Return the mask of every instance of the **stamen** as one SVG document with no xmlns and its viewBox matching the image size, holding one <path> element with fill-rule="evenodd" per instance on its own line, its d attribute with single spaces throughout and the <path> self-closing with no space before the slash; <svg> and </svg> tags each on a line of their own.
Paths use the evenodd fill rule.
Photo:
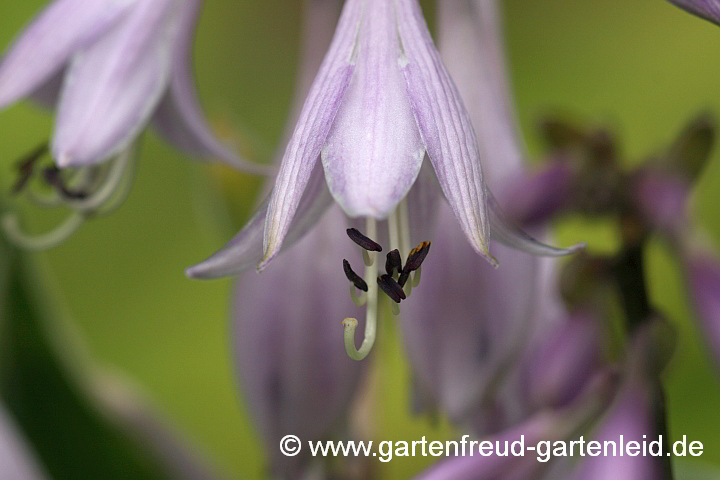
<svg viewBox="0 0 720 480">
<path fill-rule="evenodd" d="M 398 279 L 398 283 L 401 287 L 405 287 L 405 286 L 410 275 L 410 272 L 408 271 L 403 270 Z"/>
<path fill-rule="evenodd" d="M 399 304 L 402 300 L 406 299 L 406 295 L 401 286 L 389 275 L 385 274 L 377 278 L 377 282 L 381 290 L 390 297 L 390 299 Z"/>
<path fill-rule="evenodd" d="M 367 302 L 367 295 L 363 293 L 359 297 L 357 293 L 357 289 L 354 284 L 350 284 L 350 295 L 353 302 L 356 306 L 361 307 Z"/>
<path fill-rule="evenodd" d="M 87 198 L 69 202 L 69 207 L 75 210 L 85 212 L 98 210 L 110 201 L 111 198 L 120 190 L 124 192 L 118 195 L 120 198 L 126 197 L 130 187 L 133 174 L 133 148 L 129 147 L 122 151 L 113 162 L 107 175 L 100 187 Z M 128 191 L 124 191 L 126 186 Z"/>
<path fill-rule="evenodd" d="M 402 286 L 404 286 L 410 275 L 410 273 L 420 268 L 421 265 L 427 256 L 432 242 L 423 242 L 410 252 L 398 282 Z"/>
<path fill-rule="evenodd" d="M 358 361 L 363 359 L 368 355 L 374 344 L 376 338 L 377 324 L 378 290 L 378 285 L 374 282 L 370 282 L 368 286 L 368 291 L 365 296 L 367 300 L 366 307 L 366 316 L 365 331 L 363 341 L 359 349 L 356 347 L 354 338 L 357 325 L 357 320 L 353 318 L 347 318 L 342 322 L 344 326 L 344 342 L 347 354 L 351 358 Z M 369 253 L 370 258 L 373 260 L 370 265 L 367 265 L 365 271 L 365 279 L 368 280 L 377 277 L 377 264 L 374 260 L 375 253 Z M 376 221 L 372 218 L 368 218 L 366 224 L 366 230 L 369 236 L 375 237 L 377 233 Z M 351 236 L 350 229 L 347 234 Z"/>
<path fill-rule="evenodd" d="M 368 290 L 368 286 L 364 279 L 358 275 L 353 271 L 349 262 L 345 259 L 343 259 L 343 266 L 344 272 L 349 281 L 358 289 L 367 292 Z"/>
<path fill-rule="evenodd" d="M 391 307 L 392 313 L 396 316 L 398 316 L 400 313 L 400 307 L 398 303 L 393 302 L 391 303 Z"/>
<path fill-rule="evenodd" d="M 382 246 L 377 243 L 363 234 L 355 228 L 350 228 L 346 230 L 350 239 L 364 249 L 370 251 L 378 252 L 382 252 Z"/>
<path fill-rule="evenodd" d="M 18 160 L 17 164 L 19 172 L 19 176 L 11 190 L 11 194 L 18 194 L 24 189 L 33 175 L 37 163 L 40 158 L 48 152 L 48 142 L 44 142 L 22 158 Z"/>
<path fill-rule="evenodd" d="M 369 252 L 365 249 L 361 249 L 364 263 L 366 267 L 372 266 L 372 265 L 374 261 L 374 256 L 371 256 Z"/>
<path fill-rule="evenodd" d="M 420 283 L 422 270 L 420 266 L 413 274 L 412 283 L 411 283 L 413 287 L 417 287 Z"/>
<path fill-rule="evenodd" d="M 61 195 L 68 199 L 81 200 L 88 197 L 88 192 L 81 190 L 75 190 L 70 188 L 65 182 L 62 177 L 60 169 L 55 166 L 44 168 L 43 175 L 47 183 L 57 189 Z"/>
<path fill-rule="evenodd" d="M 423 242 L 411 251 L 406 262 L 404 269 L 408 269 L 410 271 L 414 271 L 418 269 L 427 256 L 432 242 L 427 241 Z"/>
<path fill-rule="evenodd" d="M 120 206 L 128 196 L 131 189 L 134 170 L 133 154 L 135 148 L 131 146 L 122 151 L 118 156 L 109 163 L 64 171 L 54 166 L 43 169 L 42 174 L 46 182 L 54 187 L 50 193 L 42 193 L 28 190 L 27 194 L 30 201 L 42 207 L 65 207 L 71 209 L 71 214 L 53 230 L 43 235 L 32 235 L 23 231 L 15 215 L 9 214 L 2 218 L 2 228 L 10 240 L 20 247 L 31 250 L 43 250 L 51 248 L 63 242 L 89 218 L 108 214 Z M 22 160 L 20 167 L 23 176 L 14 188 L 22 189 L 27 183 L 36 169 L 36 161 L 48 150 L 45 143 Z"/>
<path fill-rule="evenodd" d="M 388 275 L 393 276 L 397 270 L 398 274 L 402 271 L 402 262 L 400 253 L 398 249 L 395 249 L 387 253 L 385 268 Z"/>
</svg>

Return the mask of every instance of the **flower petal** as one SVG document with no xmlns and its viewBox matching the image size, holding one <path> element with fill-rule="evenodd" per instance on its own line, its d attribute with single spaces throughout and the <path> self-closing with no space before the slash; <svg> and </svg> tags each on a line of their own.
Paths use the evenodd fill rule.
<svg viewBox="0 0 720 480">
<path fill-rule="evenodd" d="M 680 175 L 675 175 L 660 171 L 656 171 L 651 168 L 641 168 L 631 176 L 632 186 L 632 197 L 640 213 L 651 226 L 668 235 L 680 234 L 683 230 L 687 230 L 689 225 L 689 218 L 688 205 L 692 187 L 689 181 Z"/>
<path fill-rule="evenodd" d="M 547 442 L 551 444 L 558 440 L 566 441 L 584 425 L 593 420 L 606 408 L 615 391 L 615 376 L 608 372 L 601 372 L 592 379 L 573 403 L 558 410 L 547 410 L 536 414 L 510 429 L 505 430 L 486 439 L 493 445 L 499 444 L 501 453 L 506 443 L 510 449 L 512 444 L 524 438 L 525 444 L 538 446 L 537 455 L 514 455 L 507 451 L 503 455 L 496 452 L 487 455 L 468 452 L 441 461 L 419 476 L 415 480 L 465 480 L 530 479 L 545 478 L 545 463 L 537 461 L 546 456 L 540 450 L 540 442 Z M 547 457 L 552 457 L 548 444 Z M 466 435 L 463 440 L 468 441 Z"/>
<path fill-rule="evenodd" d="M 137 0 L 56 0 L 38 15 L 16 40 L 5 55 L 0 66 L 0 109 L 28 95 L 43 84 L 54 74 L 59 71 L 73 53 L 102 34 L 123 16 Z"/>
<path fill-rule="evenodd" d="M 293 457 L 282 456 L 276 446 L 281 438 L 291 432 L 305 442 L 326 439 L 337 424 L 345 419 L 359 379 L 368 362 L 355 362 L 348 357 L 341 339 L 342 328 L 340 322 L 345 316 L 355 316 L 362 311 L 353 304 L 348 293 L 348 284 L 341 267 L 340 259 L 349 258 L 362 264 L 358 251 L 345 235 L 347 221 L 339 208 L 334 207 L 315 229 L 259 276 L 249 272 L 238 278 L 235 289 L 232 333 L 236 370 L 254 422 L 270 454 L 273 478 L 306 478 L 298 476 L 310 454 Z"/>
<path fill-rule="evenodd" d="M 570 202 L 570 197 L 574 173 L 571 165 L 563 159 L 552 160 L 552 161 L 538 170 L 530 171 L 523 169 L 507 176 L 506 181 L 495 190 L 496 198 L 503 205 L 503 209 L 509 218 L 522 225 L 539 225 L 547 223 L 552 217 L 562 211 Z"/>
<path fill-rule="evenodd" d="M 293 103 L 285 137 L 289 139 L 292 134 L 292 130 L 302 109 L 303 103 L 322 62 L 324 54 L 331 42 L 334 30 L 340 15 L 342 5 L 339 0 L 313 0 L 307 2 L 304 17 L 304 28 L 301 59 Z M 195 278 L 212 278 L 239 273 L 257 264 L 263 257 L 263 232 L 269 199 L 269 195 L 245 228 L 223 249 L 205 262 L 190 268 L 187 272 L 188 276 Z M 320 217 L 332 201 L 320 165 L 316 164 L 303 196 L 289 233 L 292 241 L 288 242 L 288 246 L 301 237 Z M 276 157 L 276 163 L 282 159 L 282 151 Z"/>
<path fill-rule="evenodd" d="M 576 312 L 557 325 L 552 326 L 535 345 L 524 366 L 524 375 L 525 397 L 532 412 L 547 407 L 556 408 L 570 403 L 593 375 L 602 366 L 603 346 L 601 341 L 603 337 L 597 320 L 592 312 Z"/>
<path fill-rule="evenodd" d="M 487 183 L 495 190 L 504 182 L 505 177 L 524 167 L 525 153 L 523 142 L 517 128 L 509 87 L 502 27 L 497 0 L 451 0 L 437 3 L 438 13 L 438 46 L 443 59 L 469 112 L 477 137 Z"/>
<path fill-rule="evenodd" d="M 694 309 L 699 321 L 699 326 L 716 366 L 720 367 L 720 260 L 707 249 L 694 246 L 684 253 L 686 275 L 688 279 L 690 295 L 692 300 Z"/>
<path fill-rule="evenodd" d="M 210 279 L 238 274 L 255 266 L 263 257 L 263 232 L 270 200 L 268 196 L 244 228 L 223 248 L 203 262 L 187 269 L 185 274 L 192 278 Z M 283 249 L 292 245 L 304 235 L 324 214 L 332 203 L 332 198 L 327 188 L 322 169 L 318 162 L 313 171 L 283 245 Z"/>
<path fill-rule="evenodd" d="M 418 289 L 403 306 L 402 315 L 404 342 L 413 370 L 418 390 L 433 401 L 453 422 L 465 424 L 471 419 L 480 430 L 493 431 L 505 425 L 505 412 L 488 413 L 496 402 L 498 385 L 504 383 L 506 374 L 521 361 L 516 352 L 522 351 L 536 330 L 559 319 L 546 318 L 547 311 L 541 303 L 540 291 L 543 287 L 541 259 L 513 250 L 502 245 L 494 245 L 503 268 L 494 269 L 471 248 L 446 202 L 438 203 L 437 223 L 433 229 L 424 231 L 421 238 L 412 238 L 413 242 L 430 239 L 433 243 L 431 252 L 423 264 L 424 273 Z M 501 401 L 504 410 L 507 402 Z"/>
<path fill-rule="evenodd" d="M 171 49 L 176 32 L 177 1 L 172 0 L 140 0 L 126 19 L 94 44 L 74 57 L 70 65 L 58 107 L 52 150 L 58 166 L 63 167 L 85 165 L 105 160 L 127 146 L 144 127 L 167 88 L 170 68 Z"/>
<path fill-rule="evenodd" d="M 716 24 L 720 25 L 720 3 L 716 0 L 669 0 L 670 2 L 683 9 L 691 13 L 706 19 Z"/>
<path fill-rule="evenodd" d="M 490 232 L 485 188 L 476 139 L 469 116 L 463 105 L 458 93 L 433 44 L 419 5 L 416 0 L 397 0 L 398 29 L 405 55 L 400 64 L 405 77 L 407 89 L 414 115 L 429 156 L 443 191 L 473 248 L 483 256 L 489 257 L 488 244 Z"/>
<path fill-rule="evenodd" d="M 219 158 L 232 167 L 251 173 L 268 174 L 268 166 L 253 163 L 239 157 L 215 137 L 207 123 L 201 108 L 195 91 L 191 68 L 191 57 L 192 43 L 202 2 L 198 0 L 184 0 L 181 4 L 179 34 L 173 49 L 170 79 L 170 88 L 156 110 L 153 119 L 154 126 L 161 135 L 178 148 L 193 156 Z"/>
<path fill-rule="evenodd" d="M 66 69 L 64 68 L 57 73 L 53 75 L 31 93 L 30 98 L 39 105 L 43 107 L 51 110 L 55 108 L 59 99 L 66 73 Z"/>
<path fill-rule="evenodd" d="M 550 246 L 538 241 L 512 222 L 508 220 L 500 208 L 492 193 L 488 191 L 487 195 L 490 214 L 490 220 L 492 236 L 495 240 L 515 249 L 538 256 L 556 257 L 569 255 L 586 248 L 587 245 L 583 243 L 577 244 L 568 248 L 558 248 Z"/>
<path fill-rule="evenodd" d="M 359 31 L 356 66 L 351 82 L 322 152 L 323 165 L 330 190 L 336 200 L 350 217 L 365 217 L 386 218 L 406 195 L 418 175 L 425 152 L 405 89 L 403 76 L 398 66 L 401 51 L 397 34 L 394 4 L 385 0 L 370 0 L 365 2 L 365 9 Z"/>
<path fill-rule="evenodd" d="M 354 58 L 357 40 L 357 32 L 364 3 L 360 0 L 348 0 L 343 9 L 334 38 L 309 93 L 292 136 L 285 152 L 268 208 L 264 236 L 264 257 L 257 270 L 263 269 L 272 258 L 278 254 L 300 202 L 314 166 L 320 154 L 351 79 L 354 68 Z"/>
</svg>

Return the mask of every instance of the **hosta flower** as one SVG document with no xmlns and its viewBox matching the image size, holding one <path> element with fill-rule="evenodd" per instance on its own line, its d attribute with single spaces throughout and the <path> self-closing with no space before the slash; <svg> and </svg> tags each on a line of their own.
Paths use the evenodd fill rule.
<svg viewBox="0 0 720 480">
<path fill-rule="evenodd" d="M 417 268 L 429 251 L 429 243 L 414 252 L 409 235 L 416 218 L 422 218 L 423 206 L 406 198 L 419 175 L 426 152 L 440 186 L 473 251 L 489 258 L 488 245 L 490 232 L 511 244 L 539 253 L 553 255 L 568 253 L 543 246 L 504 221 L 485 184 L 480 163 L 480 153 L 471 122 L 457 91 L 434 46 L 417 0 L 348 0 L 345 4 L 334 37 L 313 84 L 286 149 L 272 193 L 256 215 L 225 249 L 187 272 L 192 277 L 211 277 L 237 273 L 257 263 L 260 271 L 286 246 L 299 238 L 317 221 L 334 198 L 349 217 L 365 219 L 357 225 L 364 235 L 382 245 L 383 255 L 398 249 L 402 264 L 384 273 L 378 271 L 377 251 L 365 252 L 366 265 L 364 279 L 369 291 L 358 295 L 356 301 L 368 304 L 366 334 L 360 353 L 354 352 L 352 337 L 356 323 L 350 318 L 346 323 L 346 345 L 353 356 L 363 358 L 374 341 L 378 291 L 383 291 L 395 302 L 404 301 L 403 284 L 406 294 L 419 279 Z M 427 198 L 424 192 L 418 191 L 417 198 Z M 359 275 L 347 271 L 349 279 Z"/>
<path fill-rule="evenodd" d="M 51 152 L 59 167 L 83 166 L 103 161 L 119 153 L 130 144 L 150 120 L 168 140 L 193 154 L 220 158 L 232 164 L 252 169 L 258 167 L 244 163 L 214 138 L 201 113 L 193 87 L 190 60 L 193 34 L 201 4 L 199 0 L 55 0 L 33 20 L 7 51 L 0 65 L 0 109 L 22 98 L 57 87 L 57 110 Z"/>
<path fill-rule="evenodd" d="M 201 111 L 194 89 L 190 63 L 193 36 L 202 0 L 55 0 L 48 5 L 13 42 L 0 62 L 0 110 L 25 97 L 31 97 L 55 109 L 55 127 L 48 150 L 58 168 L 79 167 L 81 177 L 93 177 L 93 181 L 76 177 L 66 178 L 52 168 L 45 170 L 45 180 L 56 188 L 55 198 L 39 202 L 44 205 L 62 203 L 74 210 L 76 221 L 89 211 L 97 212 L 127 178 L 132 164 L 132 146 L 148 123 L 153 123 L 159 133 L 177 147 L 195 156 L 218 158 L 233 166 L 257 173 L 264 171 L 264 167 L 243 161 L 214 137 Z M 36 155 L 28 157 L 21 167 L 20 189 L 33 173 L 34 167 L 45 150 L 41 148 Z M 115 158 L 111 174 L 97 164 Z M 28 246 L 44 246 L 43 242 L 30 242 Z"/>
</svg>

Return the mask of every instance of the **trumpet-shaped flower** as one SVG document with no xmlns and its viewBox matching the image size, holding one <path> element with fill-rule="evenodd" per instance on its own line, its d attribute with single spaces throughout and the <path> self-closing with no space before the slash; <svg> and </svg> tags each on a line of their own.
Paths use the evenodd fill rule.
<svg viewBox="0 0 720 480">
<path fill-rule="evenodd" d="M 201 111 L 194 89 L 190 65 L 192 42 L 202 0 L 55 0 L 48 5 L 15 40 L 0 62 L 0 110 L 27 96 L 55 110 L 55 124 L 51 142 L 43 145 L 20 162 L 20 176 L 14 189 L 16 193 L 23 189 L 37 171 L 41 157 L 49 152 L 56 165 L 44 169 L 44 181 L 54 188 L 51 196 L 28 192 L 29 198 L 42 207 L 66 206 L 73 212 L 57 229 L 42 236 L 32 238 L 22 231 L 15 216 L 10 213 L 2 222 L 7 235 L 21 246 L 33 249 L 49 248 L 62 241 L 80 226 L 87 217 L 109 212 L 122 202 L 129 190 L 133 169 L 134 144 L 148 123 L 153 123 L 159 133 L 178 148 L 194 156 L 217 158 L 234 167 L 253 173 L 266 173 L 268 168 L 241 159 L 214 137 Z M 66 175 L 58 170 L 72 166 L 72 175 Z"/>
<path fill-rule="evenodd" d="M 394 271 L 379 275 L 376 257 L 378 252 L 364 250 L 366 269 L 364 279 L 369 291 L 356 295 L 356 302 L 368 304 L 365 341 L 357 352 L 352 338 L 357 323 L 353 318 L 346 321 L 345 343 L 353 358 L 364 358 L 374 341 L 378 291 L 386 293 L 394 302 L 404 301 L 419 280 L 419 267 L 430 248 L 429 242 L 412 251 L 410 231 L 428 220 L 425 207 L 440 196 L 418 179 L 426 152 L 434 171 L 422 177 L 438 183 L 472 250 L 494 261 L 487 250 L 490 234 L 513 246 L 543 255 L 562 255 L 571 252 L 544 246 L 505 220 L 484 181 L 480 161 L 480 152 L 469 116 L 431 38 L 417 0 L 348 0 L 345 4 L 332 42 L 312 85 L 286 149 L 272 193 L 243 230 L 221 251 L 201 264 L 187 270 L 190 276 L 206 278 L 239 273 L 257 263 L 260 271 L 286 246 L 302 237 L 335 200 L 349 217 L 365 219 L 364 233 L 372 241 L 388 238 L 390 254 L 408 260 Z M 362 285 L 349 264 L 345 271 L 355 288 Z"/>
<path fill-rule="evenodd" d="M 25 97 L 34 96 L 56 106 L 55 129 L 52 140 L 51 152 L 59 167 L 80 167 L 104 161 L 126 149 L 151 120 L 169 141 L 192 154 L 220 158 L 233 165 L 255 171 L 260 167 L 242 161 L 213 137 L 201 112 L 194 90 L 189 62 L 194 31 L 202 0 L 54 0 L 38 15 L 8 49 L 0 65 L 0 110 Z"/>
</svg>

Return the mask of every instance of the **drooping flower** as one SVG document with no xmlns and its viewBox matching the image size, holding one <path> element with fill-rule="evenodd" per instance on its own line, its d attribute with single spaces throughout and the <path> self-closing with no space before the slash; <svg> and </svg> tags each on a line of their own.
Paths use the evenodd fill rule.
<svg viewBox="0 0 720 480">
<path fill-rule="evenodd" d="M 238 273 L 259 262 L 258 269 L 263 270 L 282 248 L 303 236 L 335 200 L 349 217 L 365 217 L 364 233 L 372 239 L 386 232 L 390 243 L 388 250 L 398 250 L 402 259 L 411 259 L 410 229 L 422 207 L 406 199 L 417 179 L 426 153 L 442 191 L 474 252 L 489 258 L 488 243 L 491 233 L 509 244 L 538 254 L 559 255 L 570 253 L 542 245 L 506 221 L 485 185 L 480 163 L 480 153 L 471 122 L 457 91 L 435 48 L 416 0 L 348 0 L 345 4 L 332 42 L 309 93 L 285 152 L 272 193 L 243 230 L 222 250 L 205 262 L 188 270 L 189 276 L 206 278 Z M 366 255 L 366 282 L 372 291 L 358 300 L 368 304 L 367 336 L 358 358 L 365 356 L 374 340 L 377 299 L 376 276 L 384 292 L 398 291 L 400 275 L 379 276 L 373 253 Z M 349 320 L 346 324 L 346 346 L 354 350 L 352 338 L 356 324 Z M 417 198 L 440 197 L 433 192 L 419 192 Z M 419 274 L 408 272 L 413 278 L 406 291 L 419 279 Z"/>
<path fill-rule="evenodd" d="M 202 0 L 55 0 L 33 20 L 7 51 L 0 65 L 0 108 L 4 108 L 22 98 L 53 90 L 53 95 L 43 97 L 58 102 L 51 152 L 59 167 L 80 167 L 104 161 L 118 154 L 132 143 L 143 128 L 151 121 L 170 142 L 194 155 L 219 158 L 234 166 L 256 171 L 260 166 L 244 162 L 214 138 L 201 112 L 193 87 L 190 61 L 193 35 Z"/>
<path fill-rule="evenodd" d="M 34 249 L 50 246 L 79 225 L 89 212 L 98 213 L 129 179 L 136 140 L 149 123 L 172 144 L 193 156 L 219 159 L 232 166 L 253 173 L 267 173 L 267 167 L 242 160 L 214 137 L 202 113 L 194 88 L 190 63 L 193 38 L 202 0 L 53 0 L 15 40 L 0 62 L 0 110 L 27 96 L 55 109 L 55 125 L 50 144 L 31 155 L 21 164 L 21 178 L 16 186 L 19 191 L 33 174 L 42 155 L 49 152 L 56 166 L 44 169 L 44 180 L 56 189 L 52 198 L 39 198 L 40 205 L 65 205 L 73 211 L 71 218 L 47 242 L 24 238 L 13 217 L 4 221 L 4 225 L 18 241 Z M 78 174 L 68 178 L 57 170 L 68 168 L 78 169 Z M 105 168 L 100 164 L 112 161 L 112 168 Z"/>
</svg>

